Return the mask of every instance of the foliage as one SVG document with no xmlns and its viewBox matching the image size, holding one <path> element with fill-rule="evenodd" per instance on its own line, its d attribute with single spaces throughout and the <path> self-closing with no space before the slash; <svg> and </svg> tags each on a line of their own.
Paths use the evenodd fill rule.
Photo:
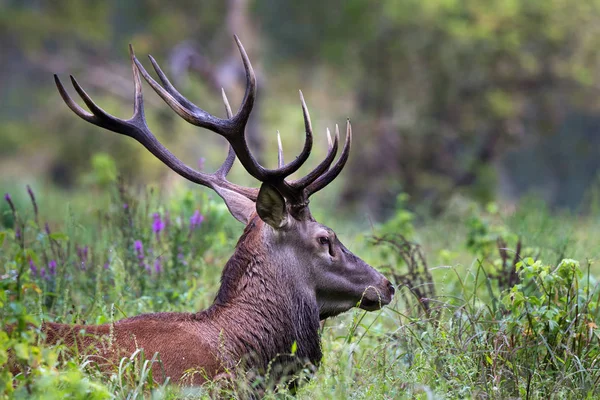
<svg viewBox="0 0 600 400">
<path fill-rule="evenodd" d="M 409 210 L 407 206 L 409 196 L 403 193 L 397 196 L 396 203 L 396 211 L 378 230 L 383 234 L 390 234 L 401 235 L 411 238 L 414 234 L 414 213 Z"/>
<path fill-rule="evenodd" d="M 91 160 L 92 172 L 83 180 L 92 185 L 96 185 L 103 188 L 109 188 L 110 185 L 115 183 L 117 179 L 117 168 L 114 159 L 109 155 L 105 153 L 95 153 Z"/>
<path fill-rule="evenodd" d="M 10 194 L 0 204 L 0 398 L 188 398 L 237 397 L 248 389 L 241 383 L 182 389 L 153 382 L 151 365 L 156 356 L 137 351 L 109 375 L 100 374 L 84 357 L 65 356 L 64 348 L 43 346 L 38 328 L 43 321 L 101 324 L 145 312 L 206 309 L 218 288 L 220 272 L 241 231 L 220 201 L 182 189 L 167 175 L 160 175 L 166 191 L 125 184 L 116 171 L 143 181 L 159 175 L 158 163 L 134 142 L 77 120 L 59 100 L 50 75 L 74 73 L 105 110 L 127 119 L 132 101 L 131 72 L 124 49 L 133 42 L 139 55 L 153 53 L 186 96 L 217 115 L 223 109 L 206 73 L 217 60 L 227 60 L 212 73 L 234 76 L 230 61 L 240 65 L 230 34 L 240 33 L 257 70 L 261 90 L 271 102 L 255 115 L 263 131 L 291 131 L 301 124 L 297 104 L 284 100 L 300 86 L 311 104 L 314 126 L 351 115 L 355 134 L 348 182 L 314 199 L 324 217 L 337 220 L 336 204 L 356 204 L 383 222 L 369 232 L 343 238 L 350 248 L 391 277 L 399 289 L 394 304 L 376 313 L 351 312 L 326 323 L 323 329 L 324 362 L 314 379 L 298 391 L 297 398 L 497 398 L 598 397 L 599 322 L 597 277 L 598 197 L 589 197 L 589 214 L 569 214 L 548 207 L 576 205 L 599 166 L 595 152 L 600 61 L 598 54 L 599 0 L 575 3 L 564 0 L 456 1 L 334 0 L 325 7 L 321 1 L 258 0 L 161 3 L 153 0 L 107 1 L 89 5 L 68 0 L 46 1 L 5 1 L 0 7 L 0 41 L 5 59 L 1 66 L 0 182 Z M 148 123 L 169 148 L 210 168 L 224 157 L 225 148 L 208 134 L 196 140 L 195 129 L 177 119 L 159 99 L 145 95 Z M 517 197 L 533 185 L 542 195 L 517 203 L 513 212 L 494 202 L 498 192 Z M 24 174 L 59 185 L 35 190 L 21 188 Z M 267 392 L 267 399 L 291 396 L 285 387 L 278 394 Z M 7 176 L 18 182 L 18 190 L 6 183 Z M 510 152 L 511 147 L 528 147 L 523 152 Z M 232 90 L 233 103 L 243 95 Z M 275 134 L 267 147 L 275 150 Z"/>
<path fill-rule="evenodd" d="M 502 357 L 513 365 L 512 375 L 518 371 L 523 379 L 528 380 L 528 386 L 545 372 L 548 376 L 548 382 L 541 381 L 545 387 L 537 389 L 550 395 L 554 393 L 555 385 L 548 386 L 554 378 L 564 380 L 560 389 L 563 393 L 585 393 L 591 396 L 596 389 L 596 382 L 600 377 L 594 371 L 600 349 L 598 346 L 600 337 L 597 332 L 598 310 L 598 299 L 596 288 L 590 286 L 590 276 L 588 263 L 588 279 L 583 279 L 583 273 L 577 260 L 565 259 L 556 266 L 545 265 L 539 260 L 535 261 L 530 257 L 516 264 L 520 271 L 522 282 L 506 293 L 502 299 L 506 325 L 503 331 L 508 341 L 508 346 L 502 350 Z M 520 360 L 529 359 L 529 363 L 526 367 Z M 526 393 L 526 388 L 520 387 L 521 395 Z"/>
<path fill-rule="evenodd" d="M 27 399 L 58 398 L 89 399 L 108 399 L 112 397 L 107 387 L 89 378 L 75 359 L 61 364 L 60 370 L 56 369 L 58 365 L 59 352 L 39 344 L 39 331 L 32 326 L 39 326 L 39 320 L 25 310 L 23 305 L 13 299 L 5 299 L 0 300 L 3 309 L 2 318 L 4 327 L 12 326 L 12 330 L 0 330 L 0 364 L 2 368 L 0 372 L 0 397 L 4 398 Z M 7 365 L 18 365 L 19 370 L 28 372 L 20 374 L 14 378 Z M 4 296 L 11 291 L 5 281 L 0 281 L 0 288 Z M 40 289 L 34 284 L 29 284 L 28 289 L 41 293 Z"/>
<path fill-rule="evenodd" d="M 148 390 L 143 382 L 153 379 L 138 375 L 147 369 L 143 355 L 133 355 L 130 361 L 121 364 L 118 379 L 102 384 L 88 376 L 85 360 L 60 358 L 61 350 L 39 346 L 39 328 L 41 320 L 103 324 L 118 317 L 114 314 L 135 314 L 139 311 L 187 304 L 198 289 L 195 279 L 205 273 L 197 267 L 204 266 L 206 261 L 220 256 L 212 250 L 229 242 L 232 232 L 227 227 L 228 211 L 219 203 L 215 203 L 206 196 L 195 196 L 188 192 L 182 194 L 167 207 L 157 204 L 157 197 L 152 189 L 140 196 L 120 181 L 109 188 L 111 200 L 108 209 L 98 215 L 96 229 L 86 231 L 74 221 L 68 221 L 59 231 L 43 221 L 33 190 L 27 188 L 33 210 L 31 214 L 16 206 L 9 194 L 4 195 L 12 222 L 0 233 L 1 259 L 4 266 L 0 274 L 0 296 L 2 324 L 9 331 L 1 331 L 0 361 L 2 365 L 2 385 L 7 395 L 30 398 L 50 393 L 61 398 L 67 393 L 80 398 L 106 398 L 117 389 L 142 393 Z M 8 366 L 16 363 L 23 372 L 13 384 Z M 210 285 L 210 279 L 205 279 L 204 285 Z"/>
<path fill-rule="evenodd" d="M 502 287 L 503 277 L 493 272 L 504 256 L 500 248 L 500 259 L 488 259 L 478 264 L 471 282 L 459 275 L 460 287 L 449 296 L 436 296 L 433 288 L 427 289 L 428 282 L 433 282 L 422 254 L 407 261 L 407 254 L 419 254 L 418 246 L 399 238 L 377 242 L 390 244 L 397 249 L 398 260 L 408 267 L 408 273 L 400 280 L 401 298 L 407 311 L 400 311 L 398 328 L 391 338 L 393 351 L 382 348 L 379 357 L 395 357 L 397 365 L 386 369 L 386 373 L 401 381 L 406 390 L 403 395 L 434 392 L 443 397 L 447 397 L 538 398 L 561 397 L 592 398 L 598 395 L 597 384 L 600 374 L 596 365 L 600 350 L 600 334 L 597 324 L 599 320 L 598 304 L 600 292 L 592 276 L 589 262 L 584 275 L 577 260 L 565 259 L 554 267 L 528 256 L 511 266 L 518 275 L 517 283 Z M 424 264 L 420 272 L 411 263 Z"/>
<path fill-rule="evenodd" d="M 324 362 L 311 381 L 298 390 L 297 398 L 398 398 L 515 397 L 546 398 L 551 395 L 567 397 L 597 397 L 600 339 L 596 272 L 590 262 L 582 269 L 577 260 L 567 259 L 550 265 L 537 258 L 537 247 L 522 246 L 518 256 L 506 248 L 519 243 L 509 219 L 492 204 L 483 210 L 471 206 L 461 218 L 467 227 L 466 234 L 450 235 L 454 223 L 439 219 L 444 235 L 451 237 L 452 258 L 471 257 L 472 267 L 466 268 L 455 262 L 451 267 L 434 267 L 430 254 L 439 254 L 428 244 L 423 248 L 393 232 L 393 227 L 410 226 L 413 237 L 424 236 L 426 229 L 409 218 L 382 227 L 376 248 L 359 240 L 351 246 L 356 253 L 368 255 L 370 263 L 386 263 L 380 269 L 396 281 L 398 294 L 393 304 L 376 313 L 356 311 L 326 322 L 323 330 Z M 139 351 L 124 360 L 108 375 L 100 373 L 83 356 L 65 356 L 64 348 L 41 345 L 39 327 L 41 321 L 102 323 L 145 312 L 162 311 L 187 311 L 208 307 L 218 287 L 219 273 L 240 231 L 226 222 L 231 220 L 225 208 L 205 196 L 183 191 L 165 198 L 151 189 L 139 192 L 119 181 L 107 188 L 107 203 L 99 200 L 103 212 L 95 212 L 85 228 L 76 221 L 89 218 L 87 209 L 71 210 L 67 220 L 44 226 L 46 198 L 38 199 L 31 189 L 26 193 L 33 211 L 27 212 L 26 202 L 15 202 L 6 209 L 14 223 L 0 230 L 0 321 L 0 384 L 4 398 L 31 398 L 47 396 L 81 398 L 143 397 L 164 398 L 208 398 L 212 396 L 239 396 L 247 390 L 242 382 L 227 387 L 212 383 L 201 388 L 181 388 L 154 383 L 151 365 L 156 356 Z M 285 387 L 277 394 L 267 391 L 267 398 L 291 396 Z M 514 272 L 519 278 L 509 283 L 501 278 Z M 13 376 L 14 366 L 26 372 Z M 533 216 L 533 209 L 520 211 Z M 520 237 L 525 244 L 530 236 Z M 90 192 L 80 195 L 90 199 Z"/>
</svg>

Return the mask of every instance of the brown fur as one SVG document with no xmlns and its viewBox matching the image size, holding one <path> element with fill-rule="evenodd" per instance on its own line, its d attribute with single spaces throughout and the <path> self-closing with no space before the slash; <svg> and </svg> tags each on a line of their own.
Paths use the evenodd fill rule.
<svg viewBox="0 0 600 400">
<path fill-rule="evenodd" d="M 43 325 L 47 343 L 54 344 L 60 342 L 77 349 L 79 354 L 92 354 L 93 359 L 104 369 L 117 364 L 122 356 L 130 356 L 137 348 L 143 348 L 148 359 L 158 352 L 163 367 L 153 366 L 154 375 L 159 382 L 169 376 L 173 382 L 200 384 L 222 373 L 235 369 L 242 361 L 244 369 L 265 373 L 269 368 L 271 361 L 292 373 L 306 363 L 317 365 L 322 357 L 319 334 L 319 309 L 314 299 L 303 298 L 293 289 L 293 283 L 286 279 L 284 269 L 268 263 L 268 259 L 261 235 L 263 222 L 257 217 L 246 228 L 236 247 L 236 251 L 226 265 L 221 278 L 221 286 L 213 305 L 206 310 L 196 313 L 163 313 L 145 314 L 108 324 L 96 326 L 69 325 L 49 323 Z M 289 356 L 294 341 L 297 349 L 296 357 Z M 184 378 L 188 371 L 195 371 L 188 380 Z"/>
</svg>

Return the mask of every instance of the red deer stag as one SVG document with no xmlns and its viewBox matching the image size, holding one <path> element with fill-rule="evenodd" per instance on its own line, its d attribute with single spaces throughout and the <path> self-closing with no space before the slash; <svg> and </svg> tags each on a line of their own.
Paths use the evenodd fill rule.
<svg viewBox="0 0 600 400">
<path fill-rule="evenodd" d="M 69 108 L 82 119 L 105 129 L 134 138 L 171 169 L 186 179 L 214 190 L 224 201 L 232 215 L 247 226 L 222 274 L 221 285 L 212 307 L 197 313 L 163 313 L 145 314 L 98 326 L 45 323 L 43 329 L 48 343 L 62 342 L 80 348 L 97 347 L 96 359 L 112 362 L 143 348 L 147 355 L 159 354 L 162 363 L 154 377 L 162 372 L 173 381 L 183 383 L 190 370 L 202 371 L 192 376 L 189 383 L 198 384 L 225 374 L 245 359 L 244 369 L 265 373 L 272 361 L 293 364 L 292 357 L 284 358 L 295 344 L 296 367 L 309 364 L 318 365 L 322 356 L 319 331 L 320 320 L 342 313 L 355 306 L 371 311 L 390 303 L 395 290 L 386 278 L 347 249 L 332 230 L 314 220 L 308 208 L 308 198 L 338 177 L 348 158 L 352 137 L 351 126 L 348 122 L 344 147 L 338 160 L 333 164 L 338 148 L 339 136 L 337 129 L 333 141 L 328 133 L 329 147 L 326 157 L 308 175 L 296 180 L 285 180 L 309 158 L 313 140 L 311 122 L 302 94 L 300 95 L 305 127 L 305 144 L 299 156 L 288 164 L 284 163 L 279 140 L 278 169 L 266 169 L 250 153 L 245 137 L 245 128 L 256 96 L 256 79 L 248 57 L 239 39 L 235 37 L 246 71 L 247 87 L 239 111 L 233 116 L 224 91 L 223 96 L 228 119 L 213 116 L 192 103 L 177 91 L 151 56 L 151 62 L 162 84 L 156 82 L 137 59 L 130 47 L 135 93 L 133 116 L 127 120 L 118 119 L 98 107 L 72 76 L 72 84 L 91 112 L 84 110 L 72 100 L 55 74 L 55 81 L 61 96 Z M 184 164 L 163 146 L 150 131 L 145 120 L 140 74 L 164 101 L 182 118 L 194 125 L 208 129 L 224 137 L 229 143 L 229 153 L 221 167 L 213 174 L 199 172 Z M 225 179 L 236 157 L 249 174 L 261 182 L 261 189 L 241 187 Z M 98 346 L 102 337 L 109 345 Z"/>
</svg>

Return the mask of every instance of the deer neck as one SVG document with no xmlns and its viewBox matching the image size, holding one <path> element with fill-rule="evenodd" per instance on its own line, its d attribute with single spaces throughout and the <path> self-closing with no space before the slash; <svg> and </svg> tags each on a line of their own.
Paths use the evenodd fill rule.
<svg viewBox="0 0 600 400">
<path fill-rule="evenodd" d="M 318 365 L 322 356 L 319 331 L 319 311 L 315 295 L 300 291 L 294 285 L 294 281 L 286 276 L 286 266 L 282 260 L 276 261 L 263 244 L 260 226 L 263 222 L 255 218 L 248 226 L 239 241 L 235 252 L 226 265 L 223 272 L 220 289 L 213 305 L 209 311 L 213 316 L 215 325 L 219 328 L 229 341 L 230 345 L 226 344 L 234 357 L 249 357 L 252 363 L 266 368 L 272 360 L 290 361 Z M 294 357 L 285 356 L 291 354 L 293 346 L 296 352 Z"/>
</svg>

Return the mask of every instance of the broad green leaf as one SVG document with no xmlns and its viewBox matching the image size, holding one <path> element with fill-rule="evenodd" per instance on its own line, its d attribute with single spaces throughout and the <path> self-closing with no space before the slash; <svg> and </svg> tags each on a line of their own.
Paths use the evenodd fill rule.
<svg viewBox="0 0 600 400">
<path fill-rule="evenodd" d="M 49 235 L 50 239 L 52 239 L 58 241 L 68 241 L 69 239 L 69 237 L 65 234 L 61 232 L 54 232 Z"/>
<path fill-rule="evenodd" d="M 23 343 L 17 343 L 14 347 L 15 354 L 19 359 L 23 360 L 27 360 L 29 357 L 29 348 L 27 344 Z"/>
</svg>

